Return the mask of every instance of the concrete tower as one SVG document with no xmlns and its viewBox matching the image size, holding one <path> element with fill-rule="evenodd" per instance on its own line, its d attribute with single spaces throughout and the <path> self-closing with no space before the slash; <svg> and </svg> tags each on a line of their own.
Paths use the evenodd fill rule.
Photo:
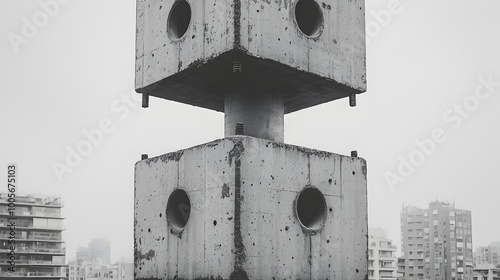
<svg viewBox="0 0 500 280">
<path fill-rule="evenodd" d="M 367 279 L 367 227 L 366 162 L 355 155 L 347 156 L 284 144 L 284 114 L 348 96 L 351 106 L 355 106 L 356 95 L 366 91 L 364 0 L 275 0 L 137 0 L 136 90 L 143 94 L 143 106 L 147 108 L 149 96 L 153 96 L 219 111 L 225 113 L 225 138 L 191 148 L 139 161 L 135 168 L 135 279 Z"/>
</svg>

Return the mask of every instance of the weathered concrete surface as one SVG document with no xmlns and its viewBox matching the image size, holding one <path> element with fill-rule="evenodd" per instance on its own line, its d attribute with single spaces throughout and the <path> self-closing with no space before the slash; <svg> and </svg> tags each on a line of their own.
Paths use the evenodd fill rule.
<svg viewBox="0 0 500 280">
<path fill-rule="evenodd" d="M 366 60 L 364 0 L 328 0 L 316 1 L 321 13 L 321 24 L 318 37 L 306 36 L 299 28 L 295 14 L 295 7 L 298 0 L 253 0 L 249 1 L 233 0 L 188 0 L 191 10 L 191 21 L 184 36 L 178 39 L 169 35 L 167 20 L 175 0 L 137 0 L 136 73 L 136 90 L 154 96 L 224 112 L 224 97 L 236 85 L 231 84 L 234 60 L 242 62 L 242 75 L 256 92 L 263 88 L 282 94 L 287 113 L 366 91 Z"/>
<path fill-rule="evenodd" d="M 210 143 L 138 162 L 135 169 L 135 279 L 367 279 L 367 197 L 366 164 L 365 160 L 249 137 L 244 136 L 221 139 Z M 297 218 L 296 202 L 299 194 L 304 188 L 315 188 L 323 194 L 327 212 L 319 229 L 312 230 L 303 227 Z M 166 210 L 169 196 L 175 189 L 184 189 L 192 202 L 188 222 L 182 230 L 176 229 L 167 221 Z"/>
</svg>

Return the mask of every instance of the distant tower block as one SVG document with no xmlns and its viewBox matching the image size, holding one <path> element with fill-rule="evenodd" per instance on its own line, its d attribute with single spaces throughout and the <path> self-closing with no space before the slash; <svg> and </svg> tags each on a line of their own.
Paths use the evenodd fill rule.
<svg viewBox="0 0 500 280">
<path fill-rule="evenodd" d="M 136 90 L 144 95 L 144 107 L 148 107 L 149 95 L 218 111 L 225 113 L 225 138 L 214 142 L 140 161 L 135 166 L 135 278 L 141 279 L 367 279 L 367 231 L 366 162 L 354 154 L 350 157 L 284 144 L 284 114 L 349 96 L 349 105 L 356 106 L 356 95 L 366 91 L 364 0 L 279 0 L 275 1 L 253 0 L 137 0 Z"/>
</svg>

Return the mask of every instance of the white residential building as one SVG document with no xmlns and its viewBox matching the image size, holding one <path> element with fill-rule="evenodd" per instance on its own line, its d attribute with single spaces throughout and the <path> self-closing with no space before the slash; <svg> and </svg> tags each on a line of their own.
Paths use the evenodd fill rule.
<svg viewBox="0 0 500 280">
<path fill-rule="evenodd" d="M 387 237 L 383 229 L 369 229 L 369 257 L 368 274 L 369 280 L 395 280 L 396 263 L 397 259 L 396 258 L 395 253 L 397 249 L 396 246 L 392 245 L 392 240 L 387 238 Z"/>
</svg>

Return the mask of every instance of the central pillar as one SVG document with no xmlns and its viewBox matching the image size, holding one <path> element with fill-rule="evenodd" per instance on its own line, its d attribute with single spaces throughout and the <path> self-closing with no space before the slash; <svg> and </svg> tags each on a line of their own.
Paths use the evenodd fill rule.
<svg viewBox="0 0 500 280">
<path fill-rule="evenodd" d="M 245 135 L 277 142 L 284 142 L 284 102 L 281 94 L 268 92 L 251 93 L 254 89 L 242 89 L 226 94 L 225 101 L 225 137 L 237 135 Z"/>
</svg>

